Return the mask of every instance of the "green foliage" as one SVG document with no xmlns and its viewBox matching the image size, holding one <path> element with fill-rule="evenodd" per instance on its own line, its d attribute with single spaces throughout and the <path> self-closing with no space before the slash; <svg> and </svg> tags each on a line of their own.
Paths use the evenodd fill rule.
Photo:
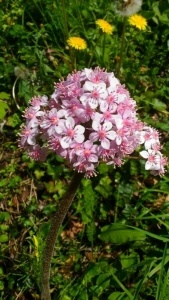
<svg viewBox="0 0 169 300">
<path fill-rule="evenodd" d="M 0 153 L 0 262 L 0 298 L 4 300 L 25 299 L 40 299 L 40 264 L 45 241 L 50 227 L 49 219 L 58 206 L 60 199 L 65 192 L 71 177 L 69 167 L 62 158 L 53 155 L 44 163 L 31 162 L 17 147 L 17 133 L 22 122 L 22 111 L 27 107 L 29 99 L 34 95 L 45 94 L 49 96 L 53 91 L 53 84 L 73 70 L 88 67 L 100 66 L 117 73 L 121 44 L 123 18 L 115 12 L 114 2 L 87 0 L 75 1 L 63 0 L 35 0 L 31 1 L 15 0 L 2 0 L 0 4 L 0 28 L 1 32 L 0 43 Z M 99 165 L 96 178 L 84 179 L 62 227 L 56 245 L 52 261 L 51 284 L 52 299 L 69 300 L 99 300 L 103 299 L 114 300 L 140 300 L 144 299 L 167 300 L 169 296 L 169 255 L 168 251 L 169 213 L 169 183 L 168 172 L 163 178 L 153 177 L 145 171 L 143 162 L 136 151 L 122 167 L 116 169 L 103 163 Z M 169 115 L 168 58 L 169 42 L 168 38 L 169 30 L 169 1 L 149 1 L 143 1 L 142 9 L 138 12 L 147 19 L 148 25 L 146 31 L 140 31 L 126 22 L 126 31 L 122 65 L 120 71 L 120 79 L 126 86 L 137 103 L 139 118 L 160 131 L 165 156 L 169 154 Z M 72 36 L 78 36 L 86 40 L 88 48 L 81 52 L 67 46 L 67 39 Z M 108 35 L 103 33 L 94 22 L 98 19 L 104 19 L 113 25 L 113 35 Z"/>
<path fill-rule="evenodd" d="M 136 231 L 138 230 L 136 229 L 129 229 L 124 226 L 124 225 L 116 223 L 115 223 L 111 225 L 107 225 L 102 228 L 101 229 L 101 233 L 99 236 L 100 239 L 107 242 L 115 244 L 122 244 L 137 241 L 143 241 L 146 239 L 146 235 L 144 233 Z"/>
</svg>

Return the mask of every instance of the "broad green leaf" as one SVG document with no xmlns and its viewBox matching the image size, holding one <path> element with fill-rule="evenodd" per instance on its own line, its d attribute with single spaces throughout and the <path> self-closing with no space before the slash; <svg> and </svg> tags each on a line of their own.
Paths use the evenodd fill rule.
<svg viewBox="0 0 169 300">
<path fill-rule="evenodd" d="M 9 239 L 7 234 L 3 234 L 1 235 L 0 236 L 0 243 L 7 242 L 8 240 Z"/>
<path fill-rule="evenodd" d="M 169 24 L 169 20 L 167 15 L 168 14 L 164 13 L 160 16 L 159 15 L 159 19 L 163 24 L 168 25 Z"/>
<path fill-rule="evenodd" d="M 1 292 L 4 288 L 4 281 L 0 280 L 0 290 Z"/>
<path fill-rule="evenodd" d="M 155 98 L 155 99 L 152 100 L 152 104 L 156 109 L 161 110 L 165 110 L 167 106 L 166 105 L 165 103 Z"/>
<path fill-rule="evenodd" d="M 10 98 L 10 94 L 4 93 L 6 92 L 1 92 L 0 95 L 0 99 L 7 100 Z"/>
<path fill-rule="evenodd" d="M 16 113 L 15 112 L 12 116 L 8 117 L 7 121 L 7 125 L 8 125 L 12 127 L 16 127 L 17 125 L 21 123 L 21 121 L 18 114 Z"/>
<path fill-rule="evenodd" d="M 125 226 L 121 224 L 117 223 L 113 223 L 115 224 L 107 225 L 101 228 L 101 233 L 98 237 L 102 240 L 106 242 L 109 242 L 115 244 L 123 244 L 129 242 L 138 241 L 142 241 L 146 239 L 146 237 L 145 233 L 141 232 L 139 232 L 135 229 L 129 229 Z"/>
<path fill-rule="evenodd" d="M 7 221 L 8 221 L 10 216 L 8 212 L 1 212 L 0 215 L 0 221 L 4 221 L 2 220 Z"/>
<path fill-rule="evenodd" d="M 95 188 L 95 190 L 98 192 L 105 198 L 107 198 L 112 195 L 112 183 L 111 179 L 107 176 L 105 177 L 104 177 L 100 180 L 99 185 L 98 184 Z"/>
<path fill-rule="evenodd" d="M 47 189 L 49 193 L 55 193 L 57 192 L 61 197 L 65 192 L 65 188 L 64 184 L 60 181 L 54 181 L 56 182 L 51 181 L 47 183 L 43 183 L 45 184 L 46 188 Z"/>
<path fill-rule="evenodd" d="M 62 300 L 71 300 L 71 299 L 68 295 L 64 295 L 62 298 Z"/>
<path fill-rule="evenodd" d="M 82 284 L 86 284 L 86 282 L 90 282 L 92 278 L 100 274 L 101 273 L 101 269 L 99 264 L 92 264 L 88 269 L 86 273 L 82 282 L 84 283 Z"/>
<path fill-rule="evenodd" d="M 123 270 L 124 269 L 132 267 L 134 267 L 134 265 L 136 265 L 139 261 L 139 255 L 135 252 L 133 252 L 128 255 L 124 254 L 120 255 L 120 259 Z"/>
<path fill-rule="evenodd" d="M 4 268 L 0 267 L 0 275 L 1 277 L 4 273 L 3 269 Z"/>
<path fill-rule="evenodd" d="M 9 230 L 9 225 L 3 224 L 1 224 L 0 227 L 0 231 L 4 231 L 2 232 Z"/>
<path fill-rule="evenodd" d="M 53 73 L 54 72 L 48 65 L 44 64 L 43 63 L 43 67 L 45 74 L 49 73 Z"/>
<path fill-rule="evenodd" d="M 97 279 L 96 283 L 98 286 L 102 286 L 103 289 L 105 289 L 109 286 L 110 282 L 110 274 L 108 273 L 103 273 L 105 274 L 100 274 L 98 278 Z"/>
<path fill-rule="evenodd" d="M 124 295 L 124 293 L 117 291 L 115 292 L 113 292 L 113 293 L 109 295 L 108 300 L 118 300 L 122 299 L 122 298 Z"/>
<path fill-rule="evenodd" d="M 6 186 L 7 184 L 7 179 L 5 178 L 1 180 L 0 183 L 0 187 Z"/>
<path fill-rule="evenodd" d="M 139 228 L 138 228 L 135 230 L 141 233 L 143 233 L 148 236 L 149 236 L 158 240 L 160 240 L 164 242 L 169 242 L 169 238 L 168 238 L 161 236 L 155 234 Z M 133 228 L 134 230 L 134 227 L 132 226 L 127 225 L 128 228 Z"/>
<path fill-rule="evenodd" d="M 0 120 L 1 120 L 5 117 L 6 113 L 6 112 L 9 108 L 9 107 L 4 101 L 0 100 Z"/>
<path fill-rule="evenodd" d="M 35 170 L 34 173 L 36 177 L 38 180 L 42 177 L 44 176 L 45 172 L 40 170 Z"/>
</svg>

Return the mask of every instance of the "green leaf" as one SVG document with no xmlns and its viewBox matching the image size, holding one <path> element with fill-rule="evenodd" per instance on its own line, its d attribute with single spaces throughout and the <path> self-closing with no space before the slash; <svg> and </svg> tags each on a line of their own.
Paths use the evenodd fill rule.
<svg viewBox="0 0 169 300">
<path fill-rule="evenodd" d="M 111 179 L 107 176 L 104 177 L 100 180 L 99 185 L 98 184 L 95 188 L 95 190 L 98 192 L 105 198 L 107 198 L 112 195 L 112 191 L 113 187 L 112 188 L 112 183 Z"/>
<path fill-rule="evenodd" d="M 62 298 L 62 300 L 71 300 L 71 299 L 68 295 L 64 295 Z"/>
<path fill-rule="evenodd" d="M 118 223 L 113 223 L 115 224 L 107 225 L 101 228 L 101 234 L 98 236 L 101 240 L 115 244 L 123 244 L 129 242 L 138 241 L 142 241 L 146 239 L 146 237 L 145 233 L 142 232 L 138 232 L 138 231 L 134 229 L 130 229 L 126 228 L 127 227 L 123 225 Z"/>
<path fill-rule="evenodd" d="M 3 187 L 7 185 L 7 179 L 2 179 L 0 182 L 0 187 Z"/>
<path fill-rule="evenodd" d="M 164 242 L 169 242 L 169 238 L 168 238 L 158 235 L 155 234 L 144 230 L 139 228 L 137 228 L 136 231 L 137 231 L 151 237 L 156 239 L 159 240 L 163 241 Z M 128 228 L 133 228 L 134 230 L 134 227 L 132 226 L 127 225 Z"/>
<path fill-rule="evenodd" d="M 0 95 L 0 99 L 7 100 L 10 98 L 10 94 L 4 93 L 6 92 L 1 92 Z"/>
<path fill-rule="evenodd" d="M 4 288 L 4 281 L 0 280 L 0 290 L 1 292 Z"/>
<path fill-rule="evenodd" d="M 7 234 L 3 234 L 1 235 L 0 236 L 0 241 L 1 243 L 9 241 L 7 240 L 9 239 Z"/>
<path fill-rule="evenodd" d="M 9 108 L 9 107 L 4 101 L 0 100 L 0 120 L 1 120 L 5 117 L 6 113 L 6 110 L 10 109 Z"/>
<path fill-rule="evenodd" d="M 46 189 L 47 189 L 49 193 L 55 193 L 57 192 L 61 197 L 65 192 L 65 188 L 63 187 L 65 187 L 63 183 L 60 181 L 54 181 L 56 182 L 51 181 L 47 183 L 44 183 L 46 187 Z"/>
<path fill-rule="evenodd" d="M 45 172 L 44 171 L 36 170 L 35 169 L 34 173 L 36 177 L 38 180 L 42 177 L 44 176 Z"/>
<path fill-rule="evenodd" d="M 54 72 L 48 65 L 44 64 L 43 63 L 43 67 L 45 74 L 49 73 L 53 73 Z"/>
<path fill-rule="evenodd" d="M 10 216 L 8 212 L 1 212 L 0 215 L 0 221 L 8 221 Z"/>
<path fill-rule="evenodd" d="M 169 20 L 167 15 L 168 14 L 164 13 L 160 16 L 159 15 L 159 19 L 163 24 L 168 25 L 169 24 Z"/>
<path fill-rule="evenodd" d="M 4 272 L 2 267 L 0 267 L 0 276 L 4 275 Z"/>
<path fill-rule="evenodd" d="M 117 291 L 115 292 L 113 292 L 113 293 L 109 295 L 108 300 L 118 300 L 122 299 L 122 298 L 124 295 L 124 293 Z"/>
<path fill-rule="evenodd" d="M 19 124 L 21 123 L 21 119 L 20 119 L 18 114 L 16 113 L 15 112 L 12 116 L 8 117 L 7 121 L 7 125 L 12 126 L 10 127 L 15 127 Z"/>
<path fill-rule="evenodd" d="M 0 231 L 5 231 L 9 230 L 9 225 L 3 224 L 1 224 L 0 227 Z"/>
<path fill-rule="evenodd" d="M 96 283 L 97 285 L 102 287 L 102 289 L 106 289 L 108 287 L 110 283 L 110 279 L 107 278 L 110 278 L 110 274 L 108 273 L 103 273 L 105 274 L 100 274 L 98 278 L 97 279 Z"/>
<path fill-rule="evenodd" d="M 165 110 L 167 106 L 166 105 L 166 104 L 159 100 L 155 98 L 156 99 L 152 99 L 152 104 L 156 109 L 161 110 Z"/>
<path fill-rule="evenodd" d="M 96 198 L 95 191 L 94 193 L 91 183 L 90 185 L 90 181 L 86 181 L 88 182 L 88 185 L 84 187 L 83 192 L 83 198 L 82 207 L 79 207 L 80 210 L 82 215 L 82 220 L 84 224 L 87 224 L 93 221 L 93 216 L 95 209 L 96 202 Z"/>
<path fill-rule="evenodd" d="M 133 269 L 134 265 L 136 265 L 139 261 L 139 255 L 135 252 L 134 251 L 128 255 L 124 254 L 121 254 L 120 257 L 121 264 L 123 269 L 126 269 L 132 267 Z"/>
<path fill-rule="evenodd" d="M 82 284 L 85 284 L 91 281 L 92 278 L 100 274 L 101 273 L 101 269 L 99 264 L 91 264 L 91 265 L 88 269 L 86 273 L 82 282 L 84 283 Z"/>
<path fill-rule="evenodd" d="M 109 166 L 104 163 L 105 164 L 99 164 L 98 169 L 99 173 L 102 174 L 107 174 L 108 172 Z"/>
</svg>

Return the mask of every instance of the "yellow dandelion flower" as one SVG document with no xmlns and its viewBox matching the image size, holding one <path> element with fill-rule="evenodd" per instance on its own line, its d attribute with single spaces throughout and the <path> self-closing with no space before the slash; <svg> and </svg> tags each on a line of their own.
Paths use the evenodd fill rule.
<svg viewBox="0 0 169 300">
<path fill-rule="evenodd" d="M 95 23 L 101 28 L 103 32 L 108 34 L 112 34 L 113 30 L 113 26 L 111 25 L 106 21 L 102 19 L 97 19 Z"/>
<path fill-rule="evenodd" d="M 87 48 L 87 44 L 85 40 L 79 37 L 70 37 L 67 41 L 68 45 L 78 50 L 83 50 Z"/>
<path fill-rule="evenodd" d="M 131 15 L 133 16 L 129 17 L 129 23 L 134 26 L 138 28 L 140 30 L 146 30 L 147 22 L 147 20 L 143 17 L 140 15 L 134 14 L 136 15 Z"/>
</svg>

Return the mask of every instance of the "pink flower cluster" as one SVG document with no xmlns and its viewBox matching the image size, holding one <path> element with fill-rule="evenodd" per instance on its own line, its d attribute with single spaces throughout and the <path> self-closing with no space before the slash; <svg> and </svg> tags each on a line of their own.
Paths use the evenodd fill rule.
<svg viewBox="0 0 169 300">
<path fill-rule="evenodd" d="M 157 131 L 138 120 L 136 112 L 136 102 L 130 98 L 129 92 L 125 88 L 113 74 L 99 68 L 93 69 L 85 69 L 68 75 L 66 80 L 61 81 L 55 86 L 55 90 L 48 102 L 47 96 L 41 96 L 35 97 L 30 101 L 30 106 L 25 112 L 26 125 L 22 129 L 20 136 L 20 146 L 27 150 L 29 156 L 35 160 L 45 161 L 49 150 L 64 158 L 69 161 L 73 169 L 85 173 L 86 178 L 96 174 L 96 168 L 101 161 L 116 166 L 121 166 L 124 158 L 135 150 L 139 145 L 144 144 L 145 150 L 141 151 L 140 155 L 146 159 L 145 170 L 151 170 L 154 175 L 161 175 L 165 172 L 164 168 L 167 163 L 167 159 L 161 155 L 160 148 L 159 135 Z"/>
</svg>

